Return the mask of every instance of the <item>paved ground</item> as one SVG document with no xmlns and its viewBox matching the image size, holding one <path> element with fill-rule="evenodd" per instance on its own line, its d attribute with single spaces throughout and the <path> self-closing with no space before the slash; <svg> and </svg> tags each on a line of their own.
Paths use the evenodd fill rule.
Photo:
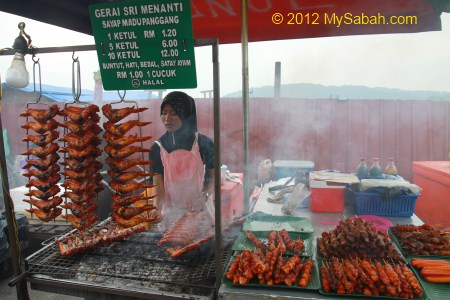
<svg viewBox="0 0 450 300">
<path fill-rule="evenodd" d="M 28 291 L 31 300 L 79 300 L 83 298 L 69 296 L 50 293 L 32 290 L 29 286 Z M 3 300 L 17 300 L 17 295 L 16 288 L 12 286 L 12 288 L 8 286 L 9 278 L 0 281 L 0 298 Z"/>
</svg>

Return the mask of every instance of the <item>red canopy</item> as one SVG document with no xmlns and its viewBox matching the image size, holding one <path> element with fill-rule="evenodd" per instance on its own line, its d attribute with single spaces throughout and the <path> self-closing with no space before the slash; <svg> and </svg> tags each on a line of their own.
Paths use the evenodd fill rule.
<svg viewBox="0 0 450 300">
<path fill-rule="evenodd" d="M 440 15 L 427 0 L 285 0 L 248 0 L 248 7 L 248 38 L 250 42 L 257 41 L 277 40 L 364 34 L 405 33 L 441 30 Z M 229 43 L 237 43 L 241 41 L 241 1 L 237 0 L 230 1 L 210 0 L 193 0 L 191 6 L 195 38 L 213 38 L 218 37 L 220 44 Z M 393 23 L 408 23 L 406 24 L 391 24 Z"/>
<path fill-rule="evenodd" d="M 441 10 L 448 11 L 450 0 L 248 0 L 249 41 L 255 41 L 289 39 L 364 34 L 397 33 L 416 32 L 441 30 L 440 16 Z M 92 34 L 88 10 L 88 6 L 94 3 L 111 2 L 107 0 L 60 0 L 56 1 L 42 0 L 24 0 L 18 1 L 0 0 L 0 10 L 87 34 Z M 191 0 L 194 31 L 195 39 L 212 38 L 218 38 L 220 44 L 241 42 L 241 0 Z M 359 24 L 367 21 L 372 22 L 382 22 L 384 17 L 386 23 L 403 21 L 415 23 L 402 25 L 396 24 Z M 278 25 L 273 23 L 272 18 L 275 13 L 280 13 L 284 20 Z M 338 27 L 338 19 L 346 16 L 343 23 Z M 288 25 L 288 20 L 295 24 Z"/>
</svg>

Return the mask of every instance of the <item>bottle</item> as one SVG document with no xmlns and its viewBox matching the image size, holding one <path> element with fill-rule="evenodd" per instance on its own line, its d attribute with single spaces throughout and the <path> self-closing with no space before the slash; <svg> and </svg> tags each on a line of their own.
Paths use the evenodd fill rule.
<svg viewBox="0 0 450 300">
<path fill-rule="evenodd" d="M 384 168 L 384 173 L 386 174 L 393 175 L 397 175 L 398 173 L 398 171 L 396 167 L 394 162 L 394 158 L 389 158 L 389 161 L 385 169 Z"/>
<path fill-rule="evenodd" d="M 369 175 L 369 170 L 367 164 L 366 166 L 365 158 L 361 158 L 360 161 L 360 162 L 356 170 L 356 175 L 360 180 L 363 179 L 367 178 Z"/>
<path fill-rule="evenodd" d="M 373 162 L 372 165 L 369 170 L 369 174 L 371 178 L 381 178 L 382 176 L 382 170 L 379 163 L 379 158 L 373 158 Z"/>
</svg>

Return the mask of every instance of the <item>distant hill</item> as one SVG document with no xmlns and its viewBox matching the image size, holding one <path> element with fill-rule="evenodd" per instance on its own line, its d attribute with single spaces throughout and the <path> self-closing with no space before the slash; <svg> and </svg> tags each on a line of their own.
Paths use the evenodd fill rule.
<svg viewBox="0 0 450 300">
<path fill-rule="evenodd" d="M 315 99 L 338 99 L 342 100 L 359 99 L 364 99 L 368 100 L 373 99 L 398 100 L 413 100 L 450 101 L 450 92 L 430 91 L 413 91 L 390 88 L 374 88 L 363 86 L 352 85 L 336 86 L 327 86 L 318 84 L 302 83 L 297 84 L 291 84 L 281 85 L 281 97 L 288 98 Z M 261 87 L 254 87 L 250 89 L 250 98 L 264 98 L 273 97 L 274 93 L 274 86 L 263 86 Z M 242 90 L 222 96 L 225 98 L 238 98 L 242 97 Z"/>
</svg>

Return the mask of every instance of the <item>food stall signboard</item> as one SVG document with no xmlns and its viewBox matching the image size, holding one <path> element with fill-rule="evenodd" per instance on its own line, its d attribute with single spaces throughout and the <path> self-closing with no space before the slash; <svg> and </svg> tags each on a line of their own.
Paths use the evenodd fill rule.
<svg viewBox="0 0 450 300">
<path fill-rule="evenodd" d="M 163 0 L 137 0 L 130 1 L 94 4 L 89 6 L 89 13 L 94 36 L 104 90 L 163 89 L 180 88 L 197 88 L 194 46 L 190 0 L 171 1 Z"/>
</svg>

